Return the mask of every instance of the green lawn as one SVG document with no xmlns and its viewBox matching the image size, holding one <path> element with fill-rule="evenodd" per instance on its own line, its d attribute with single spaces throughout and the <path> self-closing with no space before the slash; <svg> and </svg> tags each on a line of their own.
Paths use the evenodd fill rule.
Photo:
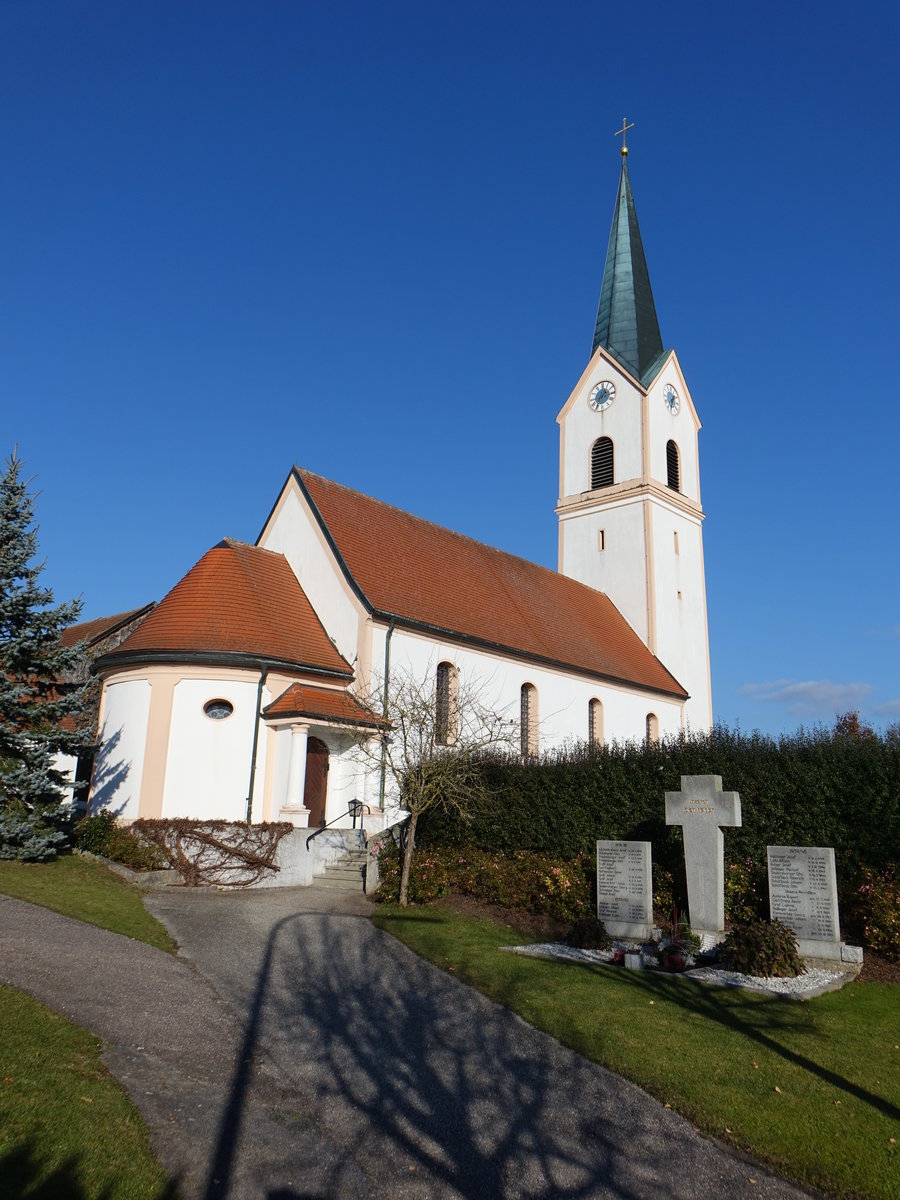
<svg viewBox="0 0 900 1200">
<path fill-rule="evenodd" d="M 151 1152 L 145 1126 L 122 1088 L 110 1077 L 100 1062 L 101 1042 L 18 991 L 0 986 L 0 1192 L 11 1200 L 27 1197 L 31 1200 L 157 1200 L 176 1195 Z"/>
<path fill-rule="evenodd" d="M 64 855 L 46 863 L 24 863 L 0 861 L 0 892 L 113 931 L 170 952 L 176 951 L 175 943 L 162 925 L 146 911 L 141 901 L 141 892 L 101 863 L 74 855 Z"/>
<path fill-rule="evenodd" d="M 498 952 L 498 947 L 533 940 L 486 920 L 461 917 L 446 910 L 384 907 L 376 910 L 372 920 L 413 949 L 587 1057 L 630 1079 L 690 1119 L 697 1127 L 765 1161 L 783 1175 L 836 1196 L 894 1200 L 900 1195 L 900 987 L 886 984 L 854 984 L 811 1001 L 801 1002 L 694 984 L 677 977 L 537 959 Z"/>
</svg>

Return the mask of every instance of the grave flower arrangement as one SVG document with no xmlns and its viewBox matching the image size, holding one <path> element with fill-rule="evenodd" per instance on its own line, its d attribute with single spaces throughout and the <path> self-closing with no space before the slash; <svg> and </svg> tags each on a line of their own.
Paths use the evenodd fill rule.
<svg viewBox="0 0 900 1200">
<path fill-rule="evenodd" d="M 673 911 L 672 920 L 666 927 L 656 949 L 656 956 L 663 969 L 671 971 L 681 971 L 694 964 L 697 956 L 700 952 L 701 942 L 699 936 L 692 931 L 686 914 L 678 912 L 677 906 Z"/>
</svg>

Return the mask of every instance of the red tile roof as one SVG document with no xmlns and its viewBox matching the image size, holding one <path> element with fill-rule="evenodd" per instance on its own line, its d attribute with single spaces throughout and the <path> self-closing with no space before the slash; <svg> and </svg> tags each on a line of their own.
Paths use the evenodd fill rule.
<svg viewBox="0 0 900 1200">
<path fill-rule="evenodd" d="M 63 646 L 70 647 L 84 640 L 89 647 L 152 609 L 155 604 L 151 603 L 124 613 L 94 619 L 71 625 L 61 632 L 61 642 Z"/>
<path fill-rule="evenodd" d="M 434 524 L 297 467 L 293 473 L 305 491 L 359 591 L 374 611 L 510 651 L 514 654 L 683 698 L 688 694 L 634 632 L 606 595 L 567 577 Z"/>
<path fill-rule="evenodd" d="M 267 719 L 279 717 L 304 717 L 360 726 L 377 726 L 389 723 L 366 707 L 348 692 L 297 684 L 295 683 L 264 709 L 263 716 Z"/>
<path fill-rule="evenodd" d="M 201 655 L 205 660 L 245 658 L 270 661 L 351 676 L 351 668 L 332 643 L 283 555 L 227 539 L 208 551 L 119 647 L 98 661 L 102 666 L 137 657 L 141 660 Z"/>
</svg>

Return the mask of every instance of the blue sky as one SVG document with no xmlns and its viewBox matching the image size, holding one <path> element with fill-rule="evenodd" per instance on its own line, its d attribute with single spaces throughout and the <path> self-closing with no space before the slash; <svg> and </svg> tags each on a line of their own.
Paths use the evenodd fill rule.
<svg viewBox="0 0 900 1200">
<path fill-rule="evenodd" d="M 900 418 L 893 382 L 897 346 L 900 10 L 895 3 L 805 4 L 420 3 L 4 0 L 0 5 L 0 229 L 0 408 L 5 456 L 15 443 L 35 480 L 46 579 L 60 599 L 83 594 L 85 618 L 120 611 L 159 597 L 222 535 L 254 540 L 293 462 L 552 568 L 556 565 L 557 413 L 587 362 L 619 170 L 615 128 L 632 119 L 629 166 L 664 342 L 676 348 L 702 420 L 701 461 L 715 717 L 768 732 L 823 721 L 852 706 L 879 727 L 900 720 L 900 572 L 896 543 Z"/>
</svg>

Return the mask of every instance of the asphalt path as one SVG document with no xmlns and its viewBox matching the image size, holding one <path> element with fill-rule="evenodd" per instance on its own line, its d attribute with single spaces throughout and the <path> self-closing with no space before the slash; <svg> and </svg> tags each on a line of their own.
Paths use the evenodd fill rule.
<svg viewBox="0 0 900 1200">
<path fill-rule="evenodd" d="M 414 954 L 370 924 L 366 900 L 314 887 L 231 893 L 175 889 L 147 896 L 145 903 L 179 941 L 178 957 L 21 902 L 0 896 L 0 980 L 23 989 L 104 1039 L 106 1065 L 125 1085 L 151 1129 L 153 1148 L 188 1200 L 300 1200 L 390 1196 L 399 1200 L 554 1197 L 665 1200 L 695 1197 L 797 1199 L 806 1194 L 714 1143 L 637 1088 L 575 1054 Z"/>
</svg>

